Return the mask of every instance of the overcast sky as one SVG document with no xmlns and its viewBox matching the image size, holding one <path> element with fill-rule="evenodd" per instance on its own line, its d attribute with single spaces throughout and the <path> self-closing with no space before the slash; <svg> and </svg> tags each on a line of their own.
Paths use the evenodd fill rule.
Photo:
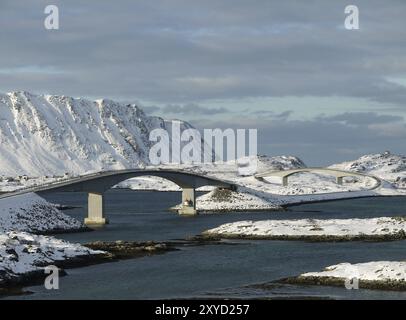
<svg viewBox="0 0 406 320">
<path fill-rule="evenodd" d="M 259 128 L 259 153 L 297 155 L 310 165 L 321 165 L 355 158 L 365 153 L 391 152 L 406 154 L 406 0 L 326 1 L 215 0 L 195 1 L 188 0 L 108 1 L 97 0 L 77 1 L 33 1 L 0 0 L 0 92 L 24 90 L 35 93 L 59 94 L 92 98 L 108 98 L 139 103 L 147 113 L 186 120 L 200 128 Z M 44 29 L 44 7 L 49 4 L 58 5 L 60 13 L 60 30 Z M 360 13 L 360 30 L 344 29 L 345 7 L 349 4 L 357 5 Z"/>
</svg>

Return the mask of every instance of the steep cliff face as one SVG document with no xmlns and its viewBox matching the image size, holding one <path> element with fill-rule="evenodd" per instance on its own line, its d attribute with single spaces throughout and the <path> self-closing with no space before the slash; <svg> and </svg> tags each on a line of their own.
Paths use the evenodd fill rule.
<svg viewBox="0 0 406 320">
<path fill-rule="evenodd" d="M 27 175 L 31 176 L 58 175 L 68 172 L 76 175 L 91 171 L 142 167 L 149 164 L 149 150 L 153 142 L 149 142 L 149 134 L 153 129 L 160 128 L 171 130 L 172 121 L 156 117 L 147 116 L 140 108 L 132 104 L 122 104 L 107 99 L 93 101 L 63 96 L 36 95 L 25 92 L 13 92 L 0 95 L 0 175 Z M 192 127 L 187 123 L 180 121 L 181 130 Z"/>
</svg>

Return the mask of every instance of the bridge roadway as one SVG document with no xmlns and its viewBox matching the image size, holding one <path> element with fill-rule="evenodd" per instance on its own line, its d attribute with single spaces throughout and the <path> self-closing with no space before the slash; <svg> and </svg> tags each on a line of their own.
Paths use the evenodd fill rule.
<svg viewBox="0 0 406 320">
<path fill-rule="evenodd" d="M 163 178 L 173 182 L 182 188 L 182 201 L 181 208 L 177 211 L 182 215 L 195 215 L 198 213 L 196 209 L 196 189 L 203 186 L 213 186 L 221 188 L 234 190 L 236 186 L 230 182 L 186 171 L 171 169 L 127 169 L 125 170 L 117 170 L 94 173 L 50 183 L 16 190 L 12 192 L 0 193 L 0 199 L 31 193 L 43 194 L 53 192 L 84 192 L 88 193 L 88 216 L 85 220 L 85 224 L 92 226 L 104 225 L 107 221 L 105 213 L 104 193 L 111 188 L 121 182 L 131 178 L 143 176 L 154 176 Z M 335 176 L 338 184 L 343 184 L 343 178 L 352 176 L 375 179 L 376 184 L 370 189 L 372 190 L 381 186 L 381 180 L 377 177 L 360 173 L 326 168 L 302 168 L 296 169 L 275 171 L 275 170 L 263 172 L 255 175 L 256 179 L 263 181 L 265 177 L 275 176 L 281 177 L 284 186 L 288 186 L 288 178 L 292 175 L 305 172 L 326 174 Z"/>
<path fill-rule="evenodd" d="M 21 189 L 11 192 L 0 194 L 0 199 L 11 197 L 33 192 L 39 195 L 52 192 L 84 192 L 88 193 L 88 216 L 85 220 L 86 225 L 93 226 L 104 225 L 107 221 L 105 213 L 104 193 L 111 188 L 119 183 L 128 179 L 143 176 L 153 176 L 163 178 L 173 182 L 182 188 L 182 201 L 181 208 L 177 211 L 182 215 L 196 215 L 196 189 L 203 186 L 213 186 L 226 189 L 235 189 L 235 186 L 231 183 L 206 176 L 184 171 L 172 169 L 128 169 L 122 170 L 107 171 L 85 175 L 73 178 L 31 187 Z"/>
</svg>

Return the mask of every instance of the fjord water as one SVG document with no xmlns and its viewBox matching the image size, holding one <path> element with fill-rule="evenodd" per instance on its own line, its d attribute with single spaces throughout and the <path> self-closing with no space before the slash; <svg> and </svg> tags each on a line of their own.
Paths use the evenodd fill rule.
<svg viewBox="0 0 406 320">
<path fill-rule="evenodd" d="M 406 299 L 406 293 L 398 292 L 363 290 L 347 290 L 343 288 L 309 286 L 273 285 L 265 289 L 249 285 L 268 282 L 309 271 L 318 271 L 329 265 L 345 262 L 355 263 L 380 260 L 404 260 L 406 256 L 406 241 L 380 242 L 357 242 L 317 243 L 293 241 L 225 241 L 224 244 L 183 247 L 179 250 L 158 255 L 67 270 L 68 276 L 60 278 L 60 290 L 46 290 L 42 285 L 26 288 L 34 294 L 8 298 L 13 299 L 153 299 L 210 297 L 253 298 L 302 298 L 365 299 Z M 84 243 L 97 240 L 109 241 L 118 240 L 165 240 L 184 239 L 223 223 L 244 220 L 319 218 L 360 218 L 405 215 L 406 197 L 368 198 L 310 204 L 292 207 L 288 211 L 270 212 L 207 214 L 194 217 L 182 217 L 166 209 L 180 201 L 180 192 L 136 192 L 128 190 L 112 190 L 106 194 L 106 211 L 111 224 L 100 230 L 92 232 L 56 235 L 66 240 Z M 65 193 L 46 196 L 50 200 L 57 203 L 86 207 L 86 195 Z M 77 208 L 65 212 L 80 219 L 84 218 L 85 208 Z"/>
</svg>

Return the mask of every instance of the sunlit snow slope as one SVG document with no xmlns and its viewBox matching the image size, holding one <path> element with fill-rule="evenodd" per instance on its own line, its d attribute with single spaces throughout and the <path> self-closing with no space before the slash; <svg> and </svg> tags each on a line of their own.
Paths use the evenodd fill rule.
<svg viewBox="0 0 406 320">
<path fill-rule="evenodd" d="M 173 121 L 167 120 L 157 117 L 148 116 L 138 107 L 132 104 L 122 104 L 107 99 L 93 101 L 62 96 L 36 95 L 25 92 L 14 92 L 0 95 L 0 175 L 16 176 L 25 174 L 31 176 L 58 175 L 68 172 L 75 175 L 91 171 L 114 169 L 134 168 L 149 164 L 149 151 L 151 144 L 148 137 L 152 129 L 163 128 L 170 132 Z M 189 124 L 179 121 L 181 130 L 192 127 Z"/>
</svg>

